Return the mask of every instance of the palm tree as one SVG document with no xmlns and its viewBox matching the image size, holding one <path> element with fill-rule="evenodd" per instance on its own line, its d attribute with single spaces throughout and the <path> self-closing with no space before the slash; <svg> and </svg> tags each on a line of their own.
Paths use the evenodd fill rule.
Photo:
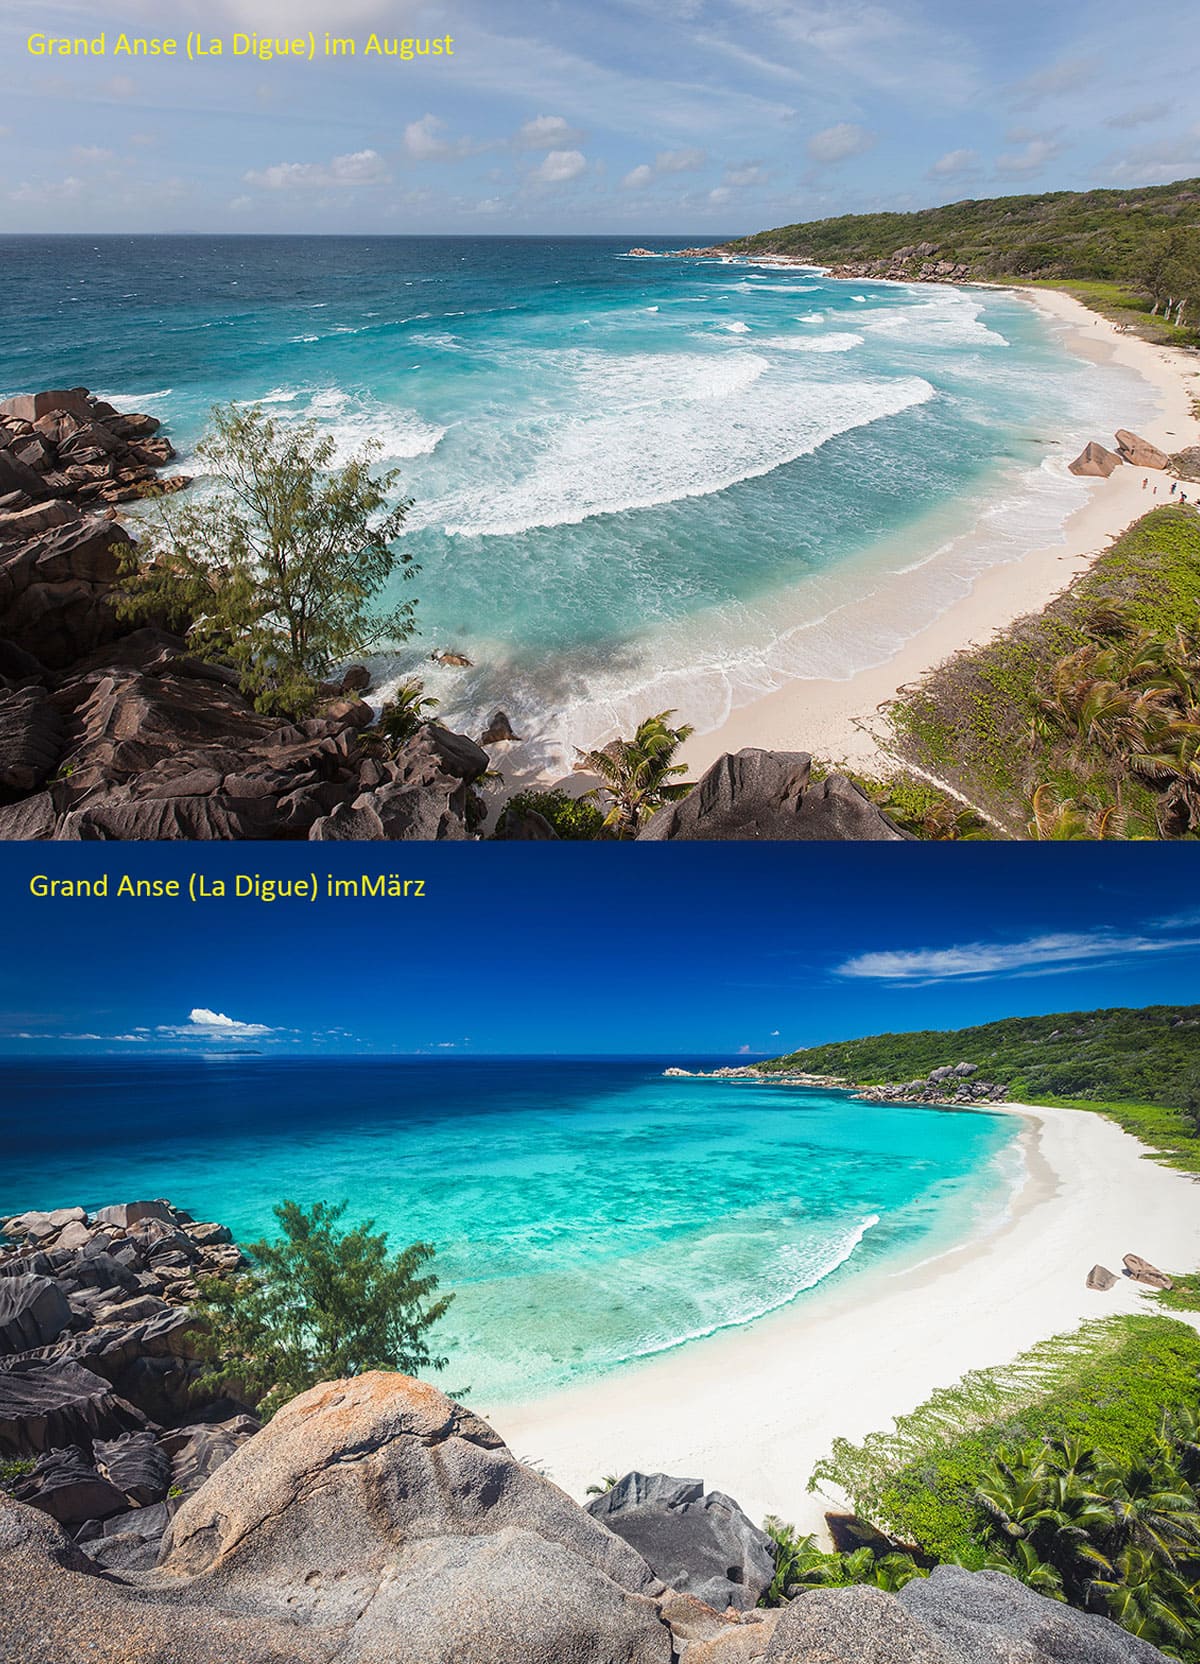
<svg viewBox="0 0 1200 1664">
<path fill-rule="evenodd" d="M 1111 1576 L 1094 1580 L 1090 1588 L 1113 1619 L 1129 1632 L 1178 1656 L 1178 1648 L 1188 1648 L 1190 1657 L 1200 1635 L 1200 1612 L 1193 1591 L 1182 1578 L 1162 1567 L 1151 1552 L 1141 1548 L 1131 1547 L 1125 1551 Z"/>
<path fill-rule="evenodd" d="M 1036 1592 L 1048 1598 L 1065 1601 L 1062 1576 L 1056 1568 L 1041 1560 L 1032 1544 L 1028 1540 L 1020 1539 L 1012 1542 L 1007 1550 L 990 1552 L 978 1569 L 997 1570 L 1011 1575 Z"/>
<path fill-rule="evenodd" d="M 415 679 L 401 683 L 383 707 L 374 731 L 392 750 L 415 735 L 429 718 L 429 714 L 438 708 L 439 702 L 435 697 L 425 695 L 423 684 Z"/>
<path fill-rule="evenodd" d="M 612 838 L 627 840 L 635 837 L 647 818 L 664 805 L 686 796 L 692 785 L 680 783 L 676 777 L 686 774 L 686 765 L 674 763 L 675 751 L 694 731 L 691 726 L 671 727 L 668 721 L 676 712 L 668 710 L 641 721 L 632 739 L 617 739 L 602 749 L 581 753 L 578 768 L 599 775 L 601 783 L 584 795 L 608 805 L 603 825 Z"/>
<path fill-rule="evenodd" d="M 1127 1469 L 1106 1468 L 1098 1476 L 1098 1488 L 1108 1500 L 1112 1514 L 1112 1530 L 1116 1547 L 1120 1551 L 1131 1545 L 1151 1554 L 1173 1568 L 1179 1554 L 1200 1544 L 1200 1520 L 1195 1499 L 1179 1475 L 1161 1462 L 1137 1461 Z"/>
</svg>

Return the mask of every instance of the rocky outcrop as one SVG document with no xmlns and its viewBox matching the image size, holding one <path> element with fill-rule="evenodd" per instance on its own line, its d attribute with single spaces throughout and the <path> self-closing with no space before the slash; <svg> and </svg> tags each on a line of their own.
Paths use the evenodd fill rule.
<svg viewBox="0 0 1200 1664">
<path fill-rule="evenodd" d="M 391 755 L 363 737 L 373 712 L 355 697 L 337 697 L 311 718 L 292 723 L 256 712 L 239 691 L 232 673 L 191 657 L 184 640 L 147 627 L 103 647 L 56 677 L 43 670 L 41 683 L 0 697 L 0 722 L 7 699 L 22 701 L 23 729 L 6 740 L 0 728 L 0 837 L 66 840 L 271 838 L 298 839 L 351 835 L 378 838 L 467 838 L 483 820 L 485 811 L 472 786 L 488 768 L 488 755 L 471 741 L 429 723 Z"/>
<path fill-rule="evenodd" d="M 228 1274 L 243 1262 L 224 1225 L 196 1221 L 164 1201 L 140 1201 L 101 1209 L 89 1216 L 80 1207 L 22 1214 L 0 1225 L 0 1457 L 32 1460 L 33 1466 L 14 1486 L 17 1497 L 67 1526 L 108 1564 L 153 1565 L 162 1533 L 181 1498 L 196 1490 L 259 1426 L 245 1409 L 197 1391 L 197 1363 L 189 1304 L 199 1276 Z"/>
<path fill-rule="evenodd" d="M 775 1545 L 730 1498 L 718 1492 L 705 1493 L 700 1481 L 631 1472 L 588 1505 L 588 1512 L 636 1549 L 665 1584 L 717 1610 L 754 1608 L 769 1587 L 775 1572 Z"/>
<path fill-rule="evenodd" d="M 639 834 L 639 840 L 902 841 L 910 839 L 847 778 L 837 773 L 815 782 L 811 776 L 812 758 L 807 754 L 747 749 L 720 757 L 685 799 L 657 812 Z"/>
<path fill-rule="evenodd" d="M 1005 1101 L 1008 1089 L 1005 1085 L 979 1078 L 977 1066 L 967 1063 L 937 1067 L 926 1077 L 903 1082 L 882 1083 L 860 1088 L 857 1096 L 870 1101 L 945 1104 L 964 1104 Z"/>
<path fill-rule="evenodd" d="M 915 1579 L 895 1597 L 870 1586 L 815 1590 L 786 1606 L 763 1656 L 763 1664 L 952 1664 L 1165 1664 L 1164 1654 L 1107 1620 L 1038 1596 L 1012 1577 L 998 1572 L 970 1572 L 958 1566 L 938 1566 L 928 1579 Z"/>
<path fill-rule="evenodd" d="M 1124 462 L 1122 457 L 1094 441 L 1088 443 L 1078 457 L 1068 465 L 1071 474 L 1082 477 L 1108 477 Z"/>
<path fill-rule="evenodd" d="M 1119 428 L 1115 435 L 1119 452 L 1124 462 L 1138 468 L 1164 470 L 1170 466 L 1171 458 L 1161 449 L 1129 430 Z"/>
<path fill-rule="evenodd" d="M 170 440 L 158 434 L 159 422 L 148 414 L 122 414 L 83 387 L 16 396 L 0 404 L 0 510 L 10 512 L 53 499 L 85 505 L 125 503 L 150 494 L 181 489 L 190 482 L 182 475 L 159 480 L 156 472 L 176 456 Z"/>
<path fill-rule="evenodd" d="M 666 1587 L 637 1548 L 514 1457 L 487 1423 L 423 1382 L 380 1372 L 316 1387 L 285 1406 L 265 1429 L 236 1449 L 193 1495 L 90 1521 L 72 1542 L 48 1514 L 0 1495 L 0 1657 L 45 1664 L 80 1655 L 112 1664 L 345 1664 L 745 1664 L 1162 1664 L 1161 1654 L 1104 1620 L 1043 1599 L 1009 1577 L 942 1566 L 895 1597 L 873 1587 L 813 1590 L 776 1610 L 719 1611 L 685 1590 Z M 135 1482 L 147 1498 L 162 1490 L 164 1470 L 144 1467 L 150 1443 L 138 1438 L 95 1445 L 90 1461 L 58 1463 L 62 1514 L 71 1514 L 69 1487 L 99 1486 L 95 1500 L 107 1508 Z M 679 1482 L 630 1477 L 628 1497 L 657 1495 L 673 1516 L 708 1501 L 745 1520 L 728 1500 L 678 1494 Z M 758 1560 L 759 1548 L 737 1524 L 732 1537 L 706 1537 L 705 1562 L 727 1541 L 738 1564 Z M 153 1564 L 146 1557 L 159 1519 L 172 1514 Z"/>
</svg>

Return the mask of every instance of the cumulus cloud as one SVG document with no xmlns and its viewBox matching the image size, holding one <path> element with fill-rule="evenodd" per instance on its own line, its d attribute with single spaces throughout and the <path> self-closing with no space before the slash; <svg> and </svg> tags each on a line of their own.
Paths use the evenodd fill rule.
<svg viewBox="0 0 1200 1664">
<path fill-rule="evenodd" d="M 626 174 L 622 182 L 624 189 L 644 189 L 661 176 L 675 175 L 704 168 L 708 160 L 707 151 L 690 147 L 659 152 L 652 163 L 640 164 Z"/>
<path fill-rule="evenodd" d="M 586 157 L 577 149 L 569 150 L 551 150 L 531 176 L 536 180 L 545 184 L 562 184 L 574 180 L 586 170 L 587 164 Z"/>
<path fill-rule="evenodd" d="M 931 165 L 928 171 L 929 179 L 955 178 L 969 175 L 977 171 L 980 161 L 979 153 L 973 149 L 963 148 L 947 152 Z"/>
<path fill-rule="evenodd" d="M 391 176 L 383 157 L 377 151 L 368 148 L 357 152 L 337 156 L 327 163 L 284 162 L 259 170 L 248 171 L 244 176 L 245 182 L 261 188 L 273 190 L 349 188 L 387 184 Z"/>
<path fill-rule="evenodd" d="M 748 188 L 766 182 L 767 174 L 763 167 L 758 162 L 749 162 L 727 168 L 724 175 L 724 183 L 736 189 Z"/>
<path fill-rule="evenodd" d="M 242 1037 L 263 1036 L 273 1033 L 272 1029 L 260 1023 L 242 1021 L 204 1007 L 195 1007 L 189 1013 L 189 1025 L 215 1034 Z"/>
<path fill-rule="evenodd" d="M 1007 137 L 1011 143 L 1019 144 L 1021 148 L 1004 153 L 997 159 L 995 170 L 998 176 L 1023 177 L 1041 172 L 1048 164 L 1062 153 L 1064 147 L 1060 140 L 1052 134 L 1031 133 L 1023 129 L 1011 130 Z"/>
<path fill-rule="evenodd" d="M 693 148 L 683 148 L 659 152 L 655 159 L 655 171 L 661 174 L 672 174 L 699 170 L 707 163 L 707 154 L 703 149 Z"/>
<path fill-rule="evenodd" d="M 513 139 L 515 147 L 522 150 L 543 151 L 572 148 L 582 142 L 584 135 L 570 125 L 564 117 L 552 115 L 540 115 L 525 122 L 518 130 Z"/>
<path fill-rule="evenodd" d="M 947 981 L 976 981 L 990 978 L 1057 974 L 1120 962 L 1131 955 L 1163 953 L 1200 946 L 1200 939 L 1122 934 L 1104 930 L 1046 934 L 1011 943 L 975 942 L 934 949 L 872 951 L 852 957 L 836 968 L 836 974 L 845 978 L 920 986 Z"/>
<path fill-rule="evenodd" d="M 851 123 L 840 123 L 812 135 L 807 142 L 806 151 L 811 161 L 821 166 L 832 166 L 870 151 L 877 142 L 877 135 L 859 124 Z"/>
</svg>

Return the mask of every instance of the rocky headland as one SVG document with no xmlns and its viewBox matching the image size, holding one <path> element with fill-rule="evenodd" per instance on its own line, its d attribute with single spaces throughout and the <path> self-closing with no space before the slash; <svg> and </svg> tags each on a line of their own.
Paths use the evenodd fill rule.
<svg viewBox="0 0 1200 1664">
<path fill-rule="evenodd" d="M 264 1428 L 246 1403 L 204 1399 L 189 1307 L 200 1276 L 229 1274 L 244 1262 L 227 1229 L 160 1201 L 24 1214 L 2 1225 L 0 1275 L 0 1657 L 41 1664 L 82 1656 L 109 1664 L 547 1664 L 993 1664 L 1162 1664 L 1162 1654 L 1108 1622 L 1042 1598 L 1004 1574 L 942 1566 L 893 1595 L 874 1587 L 811 1589 L 776 1607 L 759 1606 L 775 1575 L 775 1545 L 730 1498 L 692 1479 L 631 1472 L 583 1508 L 510 1450 L 484 1420 L 424 1382 L 382 1371 L 317 1386 L 286 1404 Z"/>
<path fill-rule="evenodd" d="M 120 413 L 82 388 L 20 396 L 0 405 L 0 840 L 467 840 L 482 836 L 489 810 L 478 786 L 493 764 L 487 748 L 516 740 L 505 712 L 496 711 L 478 741 L 427 720 L 402 744 L 383 743 L 368 700 L 372 676 L 361 664 L 325 686 L 315 712 L 296 721 L 261 714 L 241 692 L 233 670 L 198 658 L 180 634 L 123 620 L 118 605 L 122 560 L 135 542 L 136 521 L 121 522 L 117 506 L 188 486 L 187 476 L 158 473 L 176 455 L 152 416 Z M 660 813 L 641 833 L 647 839 L 897 839 L 905 836 L 841 775 L 813 783 L 807 755 L 747 750 L 714 764 L 688 800 Z M 541 816 L 507 817 L 502 837 L 551 840 L 557 836 Z"/>
</svg>

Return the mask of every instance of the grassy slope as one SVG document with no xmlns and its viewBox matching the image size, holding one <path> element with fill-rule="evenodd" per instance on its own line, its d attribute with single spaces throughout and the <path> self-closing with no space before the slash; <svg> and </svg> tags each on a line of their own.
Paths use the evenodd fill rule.
<svg viewBox="0 0 1200 1664">
<path fill-rule="evenodd" d="M 1048 744 L 1030 742 L 1036 677 L 1083 642 L 1081 623 L 1101 599 L 1119 598 L 1137 624 L 1157 634 L 1170 634 L 1178 624 L 1193 629 L 1200 606 L 1200 513 L 1192 508 L 1162 506 L 1145 515 L 1099 556 L 1093 566 L 1041 612 L 1021 619 L 984 646 L 964 650 L 943 663 L 888 708 L 889 746 L 898 761 L 915 765 L 939 777 L 1004 824 L 1014 836 L 1025 836 L 1031 790 L 1046 781 L 1074 797 L 1079 782 L 1055 763 Z M 1100 802 L 1113 802 L 1116 792 L 1109 765 L 1098 753 L 1085 784 Z M 1125 779 L 1121 798 L 1134 817 L 1151 813 L 1151 793 Z"/>
<path fill-rule="evenodd" d="M 814 1472 L 814 1482 L 833 1482 L 847 1491 L 859 1513 L 940 1559 L 982 1560 L 973 1491 L 998 1447 L 1044 1438 L 1079 1437 L 1113 1461 L 1127 1463 L 1150 1451 L 1164 1411 L 1195 1403 L 1200 1337 L 1188 1324 L 1141 1314 L 1106 1318 L 1086 1324 L 1074 1335 L 1046 1341 L 1007 1366 L 970 1374 L 897 1422 L 893 1431 L 871 1435 L 860 1446 L 841 1439 Z"/>
</svg>

